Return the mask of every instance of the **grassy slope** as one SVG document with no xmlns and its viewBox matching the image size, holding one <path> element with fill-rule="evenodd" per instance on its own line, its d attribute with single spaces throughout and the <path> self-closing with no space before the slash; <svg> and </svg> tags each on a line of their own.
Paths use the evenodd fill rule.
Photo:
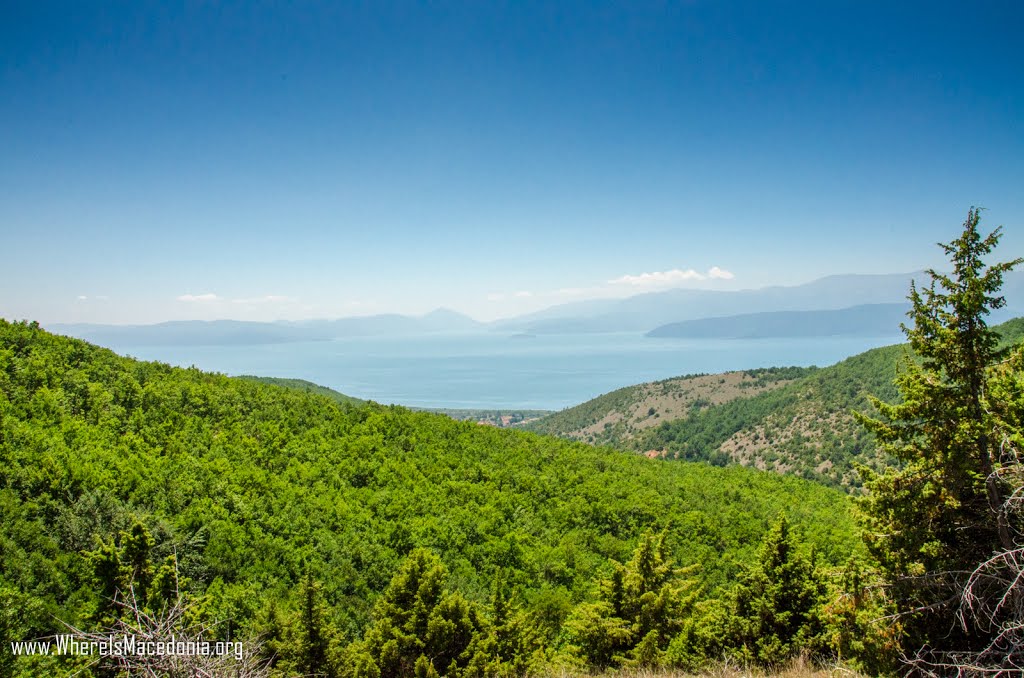
<svg viewBox="0 0 1024 678">
<path fill-rule="evenodd" d="M 809 375 L 784 387 L 745 401 L 733 401 L 716 408 L 710 408 L 689 420 L 666 423 L 634 443 L 637 449 L 658 451 L 671 458 L 705 461 L 720 465 L 734 462 L 797 475 L 827 484 L 852 489 L 860 485 L 855 466 L 860 463 L 876 466 L 887 461 L 879 456 L 871 438 L 853 418 L 853 411 L 871 412 L 869 394 L 891 402 L 898 396 L 893 384 L 898 364 L 907 349 L 898 345 L 871 350 Z"/>
<path fill-rule="evenodd" d="M 736 397 L 736 372 L 699 378 L 711 389 L 702 392 L 703 406 L 667 412 L 654 427 L 638 425 L 635 414 L 646 414 L 646 402 L 657 383 L 628 387 L 533 423 L 531 430 L 674 458 L 723 465 L 735 463 L 796 475 L 850 491 L 860 487 L 856 464 L 875 466 L 889 461 L 880 457 L 871 439 L 853 417 L 852 411 L 873 412 L 868 395 L 892 402 L 899 396 L 893 384 L 900 362 L 910 356 L 907 345 L 897 345 L 870 350 L 829 367 L 785 375 L 797 378 L 781 379 Z M 1024 317 L 997 326 L 1006 346 L 1024 340 Z M 682 387 L 697 383 L 698 378 L 685 377 L 664 382 Z"/>
<path fill-rule="evenodd" d="M 529 430 L 592 443 L 627 447 L 647 430 L 667 421 L 687 418 L 709 407 L 721 405 L 735 399 L 749 398 L 781 387 L 812 372 L 813 368 L 773 368 L 711 375 L 697 374 L 622 388 L 576 406 L 558 412 L 525 426 Z"/>
</svg>

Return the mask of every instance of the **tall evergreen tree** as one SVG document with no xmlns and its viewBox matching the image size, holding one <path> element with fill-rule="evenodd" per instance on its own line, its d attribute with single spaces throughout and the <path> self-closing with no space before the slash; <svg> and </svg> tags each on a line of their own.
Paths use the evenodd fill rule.
<svg viewBox="0 0 1024 678">
<path fill-rule="evenodd" d="M 424 548 L 412 551 L 375 606 L 373 623 L 361 641 L 354 643 L 346 649 L 341 660 L 350 678 L 426 678 L 442 675 L 452 678 L 483 675 L 488 661 L 482 646 L 486 638 L 487 622 L 479 609 L 459 593 L 446 590 L 447 570 L 438 557 Z"/>
<path fill-rule="evenodd" d="M 824 645 L 823 628 L 820 615 L 826 587 L 816 573 L 814 563 L 801 552 L 799 543 L 784 516 L 778 521 L 768 532 L 762 545 L 759 563 L 747 570 L 733 593 L 731 609 L 732 627 L 730 635 L 740 659 L 766 665 L 777 665 L 789 660 L 801 652 L 820 652 Z"/>
<path fill-rule="evenodd" d="M 669 557 L 665 543 L 666 533 L 645 532 L 642 536 L 631 560 L 624 565 L 614 562 L 611 577 L 600 582 L 600 596 L 598 601 L 578 606 L 566 625 L 572 640 L 591 664 L 601 667 L 623 665 L 649 666 L 661 663 L 663 654 L 669 643 L 682 629 L 694 605 L 697 592 L 695 582 L 685 578 L 694 568 L 676 569 Z"/>
<path fill-rule="evenodd" d="M 311 573 L 307 571 L 301 586 L 297 624 L 298 638 L 298 666 L 305 676 L 334 676 L 335 672 L 328 658 L 333 632 L 329 619 L 329 611 L 323 597 L 320 584 L 316 581 Z"/>
<path fill-rule="evenodd" d="M 910 647 L 945 645 L 969 646 L 985 642 L 985 633 L 957 627 L 955 612 L 966 577 L 981 562 L 998 550 L 1013 548 L 1012 527 L 1004 506 L 1008 488 L 999 472 L 1003 462 L 998 444 L 992 440 L 993 422 L 987 400 L 992 369 L 1004 358 L 997 334 L 986 325 L 986 316 L 1006 303 L 999 293 L 1004 275 L 1024 259 L 989 265 L 984 260 L 998 244 L 1001 228 L 984 237 L 978 232 L 979 210 L 971 208 L 959 238 L 941 246 L 953 265 L 950 275 L 928 270 L 932 283 L 921 291 L 912 283 L 910 293 L 912 326 L 902 325 L 917 360 L 907 360 L 896 382 L 903 400 L 896 406 L 873 400 L 881 416 L 877 419 L 859 417 L 887 451 L 902 462 L 901 468 L 878 474 L 865 470 L 868 495 L 863 504 L 866 544 L 885 572 L 903 612 Z"/>
</svg>

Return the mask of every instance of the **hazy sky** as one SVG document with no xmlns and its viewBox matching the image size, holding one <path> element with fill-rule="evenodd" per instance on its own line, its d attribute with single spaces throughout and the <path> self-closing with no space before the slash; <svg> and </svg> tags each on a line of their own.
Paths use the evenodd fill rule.
<svg viewBox="0 0 1024 678">
<path fill-rule="evenodd" d="M 742 287 L 799 283 L 833 273 L 905 272 L 943 263 L 935 242 L 955 237 L 970 205 L 985 205 L 984 227 L 1005 226 L 1001 258 L 1024 254 L 1024 6 L 1019 2 L 615 2 L 483 3 L 6 2 L 0 4 L 0 317 L 59 321 L 132 322 L 221 317 L 256 319 L 327 317 L 388 311 L 419 313 L 444 305 L 485 320 L 589 296 L 617 296 L 675 285 Z"/>
</svg>

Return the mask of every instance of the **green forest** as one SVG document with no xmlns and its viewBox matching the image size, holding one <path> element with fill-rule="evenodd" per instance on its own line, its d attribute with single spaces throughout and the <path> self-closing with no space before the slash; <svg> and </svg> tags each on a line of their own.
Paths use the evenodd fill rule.
<svg viewBox="0 0 1024 678">
<path fill-rule="evenodd" d="M 1021 548 L 1024 422 L 1024 350 L 1019 347 L 1021 320 L 993 331 L 983 323 L 988 309 L 1000 307 L 1000 275 L 1018 262 L 983 267 L 999 236 L 980 237 L 973 210 L 961 238 L 946 247 L 955 271 L 910 294 L 914 307 L 909 346 L 872 351 L 825 370 L 763 371 L 752 379 L 793 384 L 706 410 L 696 407 L 683 432 L 672 424 L 649 430 L 677 459 L 651 459 L 626 451 L 346 398 L 308 384 L 219 375 L 129 359 L 82 341 L 50 334 L 31 322 L 0 322 L 0 638 L 0 676 L 124 675 L 134 669 L 115 658 L 25 651 L 25 645 L 68 633 L 101 639 L 128 632 L 241 643 L 248 649 L 217 669 L 218 675 L 423 676 L 517 676 L 646 667 L 698 670 L 722 662 L 777 668 L 798 655 L 874 675 L 912 670 L 939 676 L 954 666 L 1019 667 L 1024 592 L 1015 555 Z M 805 478 L 719 463 L 699 452 L 768 410 L 788 407 L 809 392 L 825 414 L 855 408 L 861 432 L 850 441 L 824 438 L 831 460 L 862 475 L 860 498 Z M 855 465 L 868 440 L 878 464 Z M 179 667 L 159 669 L 165 675 L 201 675 Z"/>
<path fill-rule="evenodd" d="M 644 535 L 656 535 L 664 567 L 685 568 L 702 601 L 725 599 L 736 576 L 756 566 L 765 535 L 782 518 L 792 524 L 804 550 L 822 570 L 842 565 L 861 550 L 845 496 L 811 483 L 742 469 L 653 462 L 634 455 L 392 407 L 342 404 L 316 393 L 127 359 L 81 341 L 52 335 L 29 323 L 0 323 L 0 463 L 1 467 L 3 637 L 24 640 L 56 633 L 54 618 L 82 627 L 114 614 L 110 599 L 136 575 L 172 564 L 203 620 L 223 620 L 218 634 L 270 638 L 283 674 L 302 666 L 301 643 L 283 640 L 309 633 L 299 612 L 311 586 L 322 609 L 322 650 L 336 663 L 352 642 L 362 641 L 392 580 L 427 557 L 449 592 L 479 615 L 482 630 L 493 625 L 496 586 L 528 630 L 521 659 L 541 662 L 582 660 L 567 627 L 580 605 L 597 601 L 603 581 L 632 559 Z M 5 655 L 6 671 L 40 672 L 36 661 Z"/>
</svg>

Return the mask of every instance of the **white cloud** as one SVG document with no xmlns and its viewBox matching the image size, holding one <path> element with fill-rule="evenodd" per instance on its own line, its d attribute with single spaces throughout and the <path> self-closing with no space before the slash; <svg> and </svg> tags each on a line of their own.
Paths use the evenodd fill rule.
<svg viewBox="0 0 1024 678">
<path fill-rule="evenodd" d="M 668 271 L 660 272 L 642 273 L 638 275 L 625 275 L 607 282 L 612 285 L 625 285 L 646 287 L 651 286 L 664 286 L 692 280 L 705 280 L 705 276 L 692 269 L 683 270 L 675 269 Z"/>
<path fill-rule="evenodd" d="M 505 300 L 505 295 L 500 293 L 489 293 L 486 298 L 490 302 L 496 302 Z"/>
<path fill-rule="evenodd" d="M 529 291 L 516 291 L 513 296 L 519 298 L 528 298 L 532 296 L 532 293 Z"/>
<path fill-rule="evenodd" d="M 608 281 L 608 285 L 623 285 L 633 287 L 667 287 L 691 281 L 701 281 L 709 279 L 720 279 L 729 280 L 735 278 L 732 273 L 717 266 L 713 267 L 703 274 L 693 269 L 674 269 L 667 271 L 647 272 L 636 275 L 625 275 Z"/>
<path fill-rule="evenodd" d="M 713 266 L 708 272 L 708 277 L 714 279 L 732 280 L 735 276 L 732 272 L 722 269 L 717 266 Z"/>
<path fill-rule="evenodd" d="M 177 301 L 186 302 L 211 302 L 221 300 L 215 293 L 206 293 L 197 295 L 190 294 L 186 294 L 176 297 Z"/>
<path fill-rule="evenodd" d="M 78 295 L 77 298 L 77 300 L 81 301 L 88 300 L 88 296 L 84 295 Z"/>
</svg>

